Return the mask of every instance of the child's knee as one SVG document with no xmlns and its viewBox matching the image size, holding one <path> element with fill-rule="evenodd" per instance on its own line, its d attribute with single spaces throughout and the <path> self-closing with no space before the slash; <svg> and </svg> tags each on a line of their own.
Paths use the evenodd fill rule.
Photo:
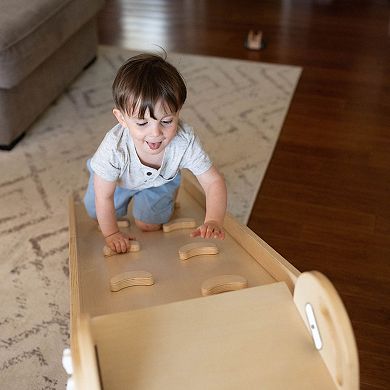
<svg viewBox="0 0 390 390">
<path fill-rule="evenodd" d="M 160 230 L 162 226 L 161 224 L 154 224 L 146 223 L 142 221 L 135 219 L 135 223 L 138 228 L 145 232 L 149 232 L 156 231 Z"/>
</svg>

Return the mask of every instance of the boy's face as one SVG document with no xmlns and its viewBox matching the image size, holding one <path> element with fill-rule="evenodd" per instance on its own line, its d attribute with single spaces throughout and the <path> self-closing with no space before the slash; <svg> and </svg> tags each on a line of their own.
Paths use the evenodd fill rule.
<svg viewBox="0 0 390 390">
<path fill-rule="evenodd" d="M 137 151 L 140 156 L 151 155 L 158 155 L 164 151 L 165 147 L 169 144 L 176 134 L 179 120 L 179 112 L 173 113 L 166 112 L 162 104 L 158 103 L 154 109 L 154 113 L 155 119 L 150 116 L 149 110 L 146 111 L 143 119 L 138 118 L 138 111 L 133 113 L 131 116 L 115 108 L 113 112 L 120 124 L 128 129 L 135 145 Z"/>
</svg>

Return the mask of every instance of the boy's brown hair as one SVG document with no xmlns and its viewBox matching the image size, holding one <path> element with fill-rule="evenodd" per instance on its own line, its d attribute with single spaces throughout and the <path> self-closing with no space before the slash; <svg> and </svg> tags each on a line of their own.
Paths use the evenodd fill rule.
<svg viewBox="0 0 390 390">
<path fill-rule="evenodd" d="M 144 118 L 145 111 L 148 109 L 151 117 L 155 119 L 154 114 L 154 108 L 159 100 L 166 110 L 175 113 L 180 110 L 186 99 L 187 92 L 185 83 L 181 75 L 175 67 L 169 63 L 163 58 L 154 54 L 140 54 L 130 58 L 119 68 L 112 87 L 113 96 L 116 107 L 122 112 L 132 116 L 137 109 L 139 118 Z"/>
</svg>

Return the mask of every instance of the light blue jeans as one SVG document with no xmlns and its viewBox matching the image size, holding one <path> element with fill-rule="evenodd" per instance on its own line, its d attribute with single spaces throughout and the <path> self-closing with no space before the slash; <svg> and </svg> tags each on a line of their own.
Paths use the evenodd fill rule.
<svg viewBox="0 0 390 390">
<path fill-rule="evenodd" d="M 127 215 L 127 211 L 130 200 L 133 198 L 133 214 L 134 218 L 148 224 L 160 224 L 167 223 L 170 219 L 173 213 L 176 193 L 180 185 L 181 176 L 180 173 L 171 181 L 159 187 L 152 187 L 138 191 L 131 190 L 123 188 L 117 186 L 114 193 L 114 205 L 117 218 L 124 217 Z M 90 217 L 96 219 L 95 193 L 93 179 L 94 174 L 91 169 L 88 159 L 87 164 L 90 175 L 88 187 L 84 197 L 84 203 L 86 210 Z"/>
</svg>

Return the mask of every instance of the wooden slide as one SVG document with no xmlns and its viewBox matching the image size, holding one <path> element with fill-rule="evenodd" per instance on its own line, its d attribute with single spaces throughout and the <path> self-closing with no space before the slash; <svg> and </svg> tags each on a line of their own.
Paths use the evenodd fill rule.
<svg viewBox="0 0 390 390">
<path fill-rule="evenodd" d="M 229 214 L 225 219 L 226 240 L 222 241 L 190 238 L 191 226 L 201 224 L 204 217 L 204 196 L 193 177 L 186 172 L 183 177 L 173 220 L 164 230 L 148 233 L 139 232 L 132 219 L 126 229 L 136 237 L 135 251 L 119 255 L 105 256 L 103 252 L 104 242 L 96 222 L 88 217 L 82 204 L 76 204 L 72 198 L 69 205 L 70 233 L 71 332 L 71 349 L 73 368 L 72 382 L 77 390 L 103 390 L 205 389 L 209 390 L 266 389 L 316 389 L 359 390 L 359 372 L 357 350 L 349 318 L 335 289 L 325 276 L 316 271 L 301 273 L 249 229 L 239 223 Z"/>
</svg>

